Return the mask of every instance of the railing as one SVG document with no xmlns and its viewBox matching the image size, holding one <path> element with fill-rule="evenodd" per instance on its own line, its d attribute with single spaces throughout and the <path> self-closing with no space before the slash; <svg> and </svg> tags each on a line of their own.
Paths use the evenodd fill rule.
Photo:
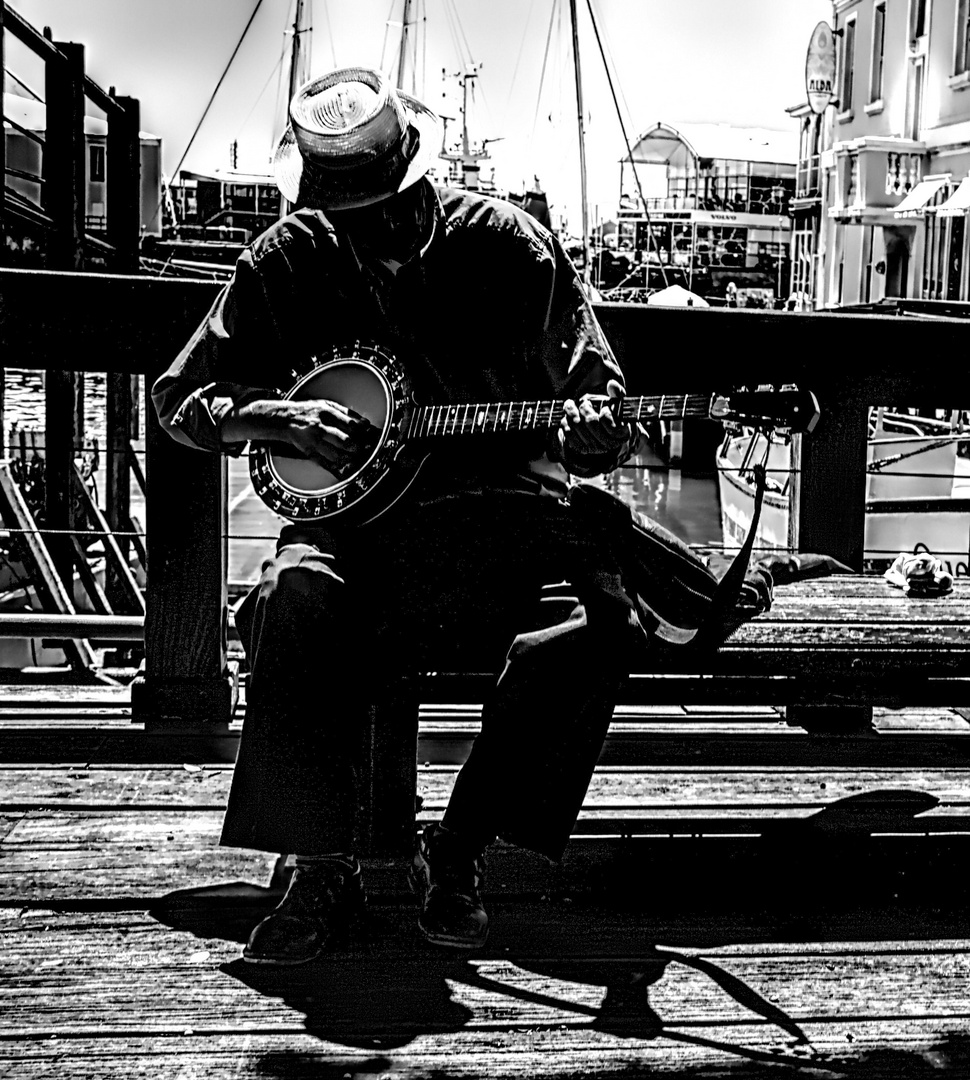
<svg viewBox="0 0 970 1080">
<path fill-rule="evenodd" d="M 647 210 L 652 214 L 662 215 L 666 211 L 688 211 L 693 210 L 783 216 L 789 213 L 789 198 L 777 199 L 766 198 L 762 199 L 741 197 L 724 199 L 697 195 L 687 195 L 675 197 L 653 197 L 646 199 Z M 631 207 L 629 211 L 637 212 Z"/>
<path fill-rule="evenodd" d="M 138 100 L 107 93 L 84 73 L 84 45 L 49 40 L 6 3 L 0 5 L 0 40 L 7 31 L 43 62 L 46 121 L 43 135 L 14 123 L 11 127 L 40 149 L 40 173 L 34 174 L 8 166 L 4 152 L 4 183 L 0 185 L 0 251 L 4 250 L 10 220 L 15 216 L 46 235 L 45 266 L 75 271 L 93 263 L 116 272 L 133 272 L 137 269 L 140 234 L 140 109 Z M 86 231 L 87 182 L 84 131 L 85 101 L 90 101 L 108 119 L 105 149 L 108 214 L 101 227 L 106 233 L 97 237 Z M 8 178 L 35 186 L 43 193 L 40 203 L 6 186 Z M 4 75 L 4 49 L 0 46 L 0 76 Z"/>
<path fill-rule="evenodd" d="M 942 357 L 963 355 L 965 321 L 846 313 L 795 313 L 748 310 L 654 308 L 641 305 L 600 304 L 597 312 L 626 372 L 631 393 L 704 393 L 744 385 L 794 383 L 817 394 L 823 416 L 811 436 L 797 437 L 789 506 L 799 549 L 829 554 L 860 570 L 863 560 L 868 406 L 893 402 L 958 407 L 970 406 L 970 376 L 965 365 L 941 364 Z M 145 670 L 131 690 L 134 715 L 149 724 L 225 724 L 231 715 L 235 680 L 226 655 L 229 618 L 227 599 L 228 503 L 226 459 L 180 446 L 160 430 L 149 411 L 146 435 L 148 570 L 144 623 Z M 142 373 L 149 384 L 169 364 L 209 308 L 219 285 L 187 280 L 38 271 L 0 270 L 0 349 L 20 366 L 47 370 L 49 382 L 71 370 L 105 371 L 115 380 Z M 671 363 L 662 343 L 678 342 L 677 351 L 705 359 L 697 364 Z M 70 458 L 72 446 L 57 451 Z"/>
</svg>

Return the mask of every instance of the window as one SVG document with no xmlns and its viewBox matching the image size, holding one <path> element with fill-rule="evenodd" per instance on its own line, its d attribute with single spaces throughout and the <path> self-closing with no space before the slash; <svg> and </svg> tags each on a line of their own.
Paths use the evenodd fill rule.
<svg viewBox="0 0 970 1080">
<path fill-rule="evenodd" d="M 870 103 L 881 100 L 883 91 L 883 72 L 884 56 L 886 1 L 876 4 L 873 10 L 872 45 L 869 96 Z"/>
<path fill-rule="evenodd" d="M 970 0 L 958 0 L 956 8 L 955 46 L 953 75 L 965 74 L 970 68 Z"/>
<path fill-rule="evenodd" d="M 105 162 L 105 147 L 102 145 L 91 145 L 89 148 L 89 182 L 104 182 L 106 177 Z"/>
<path fill-rule="evenodd" d="M 910 60 L 910 66 L 907 92 L 906 137 L 913 140 L 918 140 L 920 136 L 923 96 L 924 64 L 923 56 Z"/>
<path fill-rule="evenodd" d="M 815 237 L 812 229 L 803 229 L 794 231 L 793 240 L 792 290 L 802 304 L 811 303 L 815 296 Z"/>
<path fill-rule="evenodd" d="M 860 284 L 860 302 L 869 303 L 872 297 L 872 280 L 873 268 L 872 264 L 873 250 L 873 227 L 867 227 L 863 229 L 862 244 L 862 278 Z"/>
<path fill-rule="evenodd" d="M 945 299 L 952 300 L 964 299 L 963 272 L 966 229 L 966 217 L 961 214 L 948 219 L 950 232 L 948 249 L 949 253 L 949 260 Z"/>
<path fill-rule="evenodd" d="M 855 40 L 856 20 L 853 18 L 846 22 L 841 39 L 841 44 L 839 98 L 839 108 L 842 113 L 852 112 L 853 79 L 855 58 Z"/>
<path fill-rule="evenodd" d="M 922 299 L 942 299 L 944 295 L 944 278 L 947 267 L 946 250 L 946 221 L 935 214 L 927 214 L 925 238 L 922 293 Z"/>
</svg>

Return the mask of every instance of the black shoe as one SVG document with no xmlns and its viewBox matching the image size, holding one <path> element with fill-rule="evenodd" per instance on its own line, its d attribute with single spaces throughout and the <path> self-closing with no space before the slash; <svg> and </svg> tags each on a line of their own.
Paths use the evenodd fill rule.
<svg viewBox="0 0 970 1080">
<path fill-rule="evenodd" d="M 356 860 L 351 864 L 335 859 L 300 865 L 293 872 L 287 892 L 277 908 L 254 928 L 241 956 L 249 963 L 285 966 L 307 963 L 320 955 L 334 935 L 345 929 L 364 907 L 364 897 L 360 866 Z"/>
<path fill-rule="evenodd" d="M 473 855 L 463 848 L 455 835 L 431 823 L 419 836 L 409 875 L 410 885 L 422 902 L 418 923 L 419 928 L 429 941 L 435 944 L 464 949 L 479 948 L 485 944 L 488 930 L 488 917 L 482 904 L 480 889 L 484 880 L 485 864 L 484 854 Z"/>
</svg>

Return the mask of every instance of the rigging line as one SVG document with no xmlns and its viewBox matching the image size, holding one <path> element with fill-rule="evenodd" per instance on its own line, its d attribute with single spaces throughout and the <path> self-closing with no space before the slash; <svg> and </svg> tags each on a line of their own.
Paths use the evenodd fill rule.
<svg viewBox="0 0 970 1080">
<path fill-rule="evenodd" d="M 382 45 L 379 69 L 383 72 L 385 71 L 385 64 L 389 32 L 392 21 L 396 0 L 391 0 L 390 8 L 384 23 L 384 37 Z"/>
<path fill-rule="evenodd" d="M 451 7 L 456 25 L 464 48 L 465 55 L 470 66 L 473 62 L 473 53 L 469 46 L 458 11 L 457 6 L 453 0 L 445 0 L 445 5 Z"/>
<path fill-rule="evenodd" d="M 667 274 L 659 251 L 656 237 L 651 226 L 650 217 L 636 165 L 633 160 L 632 149 L 617 97 L 612 76 L 604 49 L 597 20 L 593 8 L 592 0 L 587 0 L 587 5 L 604 68 L 626 147 L 641 203 L 644 216 L 646 218 L 648 239 L 653 243 L 657 256 L 658 263 L 665 288 L 668 284 Z M 646 273 L 646 284 L 649 288 L 649 263 Z"/>
<path fill-rule="evenodd" d="M 553 0 L 551 8 L 549 25 L 548 29 L 540 74 L 539 85 L 536 98 L 536 103 L 532 129 L 530 137 L 530 143 L 534 142 L 537 123 L 540 111 L 543 88 L 553 29 L 555 24 L 558 5 L 558 0 Z"/>
<path fill-rule="evenodd" d="M 462 53 L 461 44 L 454 25 L 453 14 L 450 6 L 446 0 L 443 5 L 446 22 L 458 62 L 460 68 L 465 68 L 467 65 Z"/>
<path fill-rule="evenodd" d="M 176 168 L 173 175 L 177 176 L 199 131 L 234 60 L 264 0 L 256 0 L 253 10 L 211 95 Z"/>
<path fill-rule="evenodd" d="M 528 29 L 534 6 L 535 0 L 530 0 L 529 7 L 524 26 L 519 48 L 514 67 L 509 89 L 508 99 L 506 103 L 506 115 L 508 115 L 511 105 L 513 93 L 524 49 L 526 39 L 528 35 Z"/>
<path fill-rule="evenodd" d="M 611 69 L 616 71 L 617 67 L 613 58 L 614 54 L 608 25 L 604 22 L 603 29 L 603 37 L 605 44 L 605 50 Z M 619 83 L 618 88 L 619 97 L 622 101 L 625 116 L 630 119 L 632 112 L 626 99 L 622 83 Z"/>
<path fill-rule="evenodd" d="M 285 46 L 278 60 L 274 66 L 249 112 L 236 131 L 236 138 L 243 131 L 258 106 L 271 82 L 274 77 L 281 68 L 286 51 Z M 274 134 L 274 146 L 275 142 L 276 134 Z"/>
<path fill-rule="evenodd" d="M 326 29 L 326 37 L 330 45 L 332 64 L 332 68 L 336 69 L 338 65 L 336 54 L 334 37 L 332 27 L 332 23 L 330 19 L 328 5 L 328 0 L 323 0 L 323 12 L 324 22 Z"/>
</svg>

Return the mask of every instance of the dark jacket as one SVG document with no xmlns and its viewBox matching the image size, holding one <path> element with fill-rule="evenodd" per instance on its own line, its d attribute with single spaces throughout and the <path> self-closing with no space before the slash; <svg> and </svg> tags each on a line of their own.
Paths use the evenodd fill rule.
<svg viewBox="0 0 970 1080">
<path fill-rule="evenodd" d="M 239 258 L 234 276 L 174 363 L 155 383 L 151 395 L 162 426 L 178 441 L 207 450 L 240 453 L 244 447 L 223 445 L 219 424 L 235 403 L 254 396 L 280 396 L 312 356 L 358 339 L 376 341 L 398 356 L 406 367 L 416 399 L 425 404 L 576 398 L 587 392 L 602 393 L 609 378 L 622 382 L 622 374 L 596 320 L 577 274 L 554 234 L 510 203 L 469 192 L 436 187 L 435 230 L 428 246 L 395 274 L 361 260 L 347 236 L 338 233 L 322 211 L 298 210 L 259 236 Z M 521 469 L 545 451 L 556 459 L 559 444 L 544 434 L 469 447 L 460 457 L 461 470 Z M 619 462 L 599 457 L 569 464 L 581 476 L 610 470 Z"/>
</svg>

